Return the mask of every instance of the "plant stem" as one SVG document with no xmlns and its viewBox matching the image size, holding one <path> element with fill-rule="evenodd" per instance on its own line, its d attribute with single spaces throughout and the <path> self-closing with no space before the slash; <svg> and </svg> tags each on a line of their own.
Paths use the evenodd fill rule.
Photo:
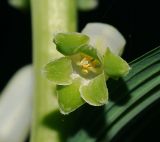
<svg viewBox="0 0 160 142">
<path fill-rule="evenodd" d="M 46 116 L 59 108 L 57 103 L 55 85 L 51 85 L 43 75 L 42 72 L 43 66 L 49 62 L 49 61 L 59 57 L 59 53 L 55 50 L 55 46 L 52 41 L 53 41 L 53 37 L 55 32 L 75 31 L 76 29 L 76 4 L 75 0 L 31 0 L 32 17 L 33 39 L 33 58 L 35 78 L 35 87 L 33 116 L 32 129 L 31 138 L 31 142 L 58 142 L 60 141 L 59 134 L 60 133 L 55 130 L 51 129 L 45 126 L 42 122 L 45 117 Z M 57 123 L 53 121 L 52 123 Z"/>
</svg>

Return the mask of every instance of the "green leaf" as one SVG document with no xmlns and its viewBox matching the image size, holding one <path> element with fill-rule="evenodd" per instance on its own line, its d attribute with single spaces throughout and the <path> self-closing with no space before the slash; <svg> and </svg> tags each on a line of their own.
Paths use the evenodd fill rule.
<svg viewBox="0 0 160 142">
<path fill-rule="evenodd" d="M 99 75 L 82 86 L 81 86 L 80 90 L 81 94 L 81 97 L 89 104 L 95 106 L 100 106 L 106 104 L 108 100 L 108 91 L 106 86 L 105 77 L 103 73 Z"/>
<path fill-rule="evenodd" d="M 81 80 L 79 79 L 75 79 L 71 85 L 63 86 L 57 86 L 58 101 L 61 113 L 63 114 L 67 114 L 75 110 L 85 103 L 81 97 L 80 94 L 79 89 L 81 82 Z"/>
<path fill-rule="evenodd" d="M 116 93 L 122 94 L 122 97 L 118 98 L 117 96 L 117 103 L 123 102 L 126 98 L 127 94 L 131 97 L 124 105 L 119 106 L 115 103 L 110 103 L 106 111 L 109 117 L 107 118 L 108 126 L 106 130 L 105 128 L 105 137 L 103 137 L 103 140 L 107 138 L 107 134 L 108 135 L 110 140 L 112 140 L 116 138 L 122 129 L 127 127 L 131 127 L 132 122 L 136 120 L 137 117 L 145 118 L 144 115 L 148 116 L 147 110 L 152 107 L 156 104 L 156 102 L 160 100 L 160 55 L 159 57 L 160 51 L 160 47 L 148 53 L 132 62 L 131 65 L 132 69 L 129 75 L 123 78 L 123 80 L 126 84 L 127 89 L 122 89 L 123 84 L 119 82 L 117 89 L 113 91 L 111 95 L 118 94 Z M 125 132 L 123 129 L 123 133 L 128 131 L 127 128 Z M 133 131 L 137 131 L 137 129 L 135 130 L 130 130 Z M 111 84 L 113 86 L 114 84 L 115 83 Z M 146 114 L 144 113 L 146 110 Z"/>
<path fill-rule="evenodd" d="M 108 49 L 107 49 L 106 53 L 105 53 L 103 61 L 104 63 L 104 69 L 106 76 L 108 76 L 115 79 L 123 76 L 127 75 L 130 69 L 130 68 L 127 62 L 121 58 L 121 57 L 114 54 Z"/>
<path fill-rule="evenodd" d="M 158 110 L 160 99 L 160 47 L 159 47 L 149 52 L 130 63 L 132 69 L 129 74 L 121 79 L 117 80 L 108 80 L 107 85 L 109 89 L 110 100 L 108 104 L 104 107 L 102 111 L 99 111 L 95 118 L 95 111 L 92 111 L 81 114 L 82 116 L 86 115 L 89 117 L 83 123 L 79 123 L 82 121 L 77 122 L 75 125 L 80 127 L 78 131 L 72 136 L 72 140 L 75 136 L 76 140 L 71 142 L 75 142 L 80 139 L 86 141 L 92 138 L 94 142 L 99 141 L 104 141 L 109 142 L 113 141 L 115 142 L 124 141 L 133 142 L 137 136 L 137 134 L 141 134 L 145 131 L 150 131 L 146 128 L 148 128 L 147 122 L 150 122 L 150 124 L 155 124 L 160 122 L 152 122 L 157 116 L 155 115 L 159 114 L 159 108 Z M 91 138 L 86 138 L 85 135 L 80 135 L 81 130 L 85 131 L 82 133 L 90 134 Z M 86 130 L 81 126 L 85 125 Z M 69 140 L 66 142 L 70 142 Z"/>
<path fill-rule="evenodd" d="M 54 42 L 56 45 L 57 50 L 64 55 L 71 55 L 76 54 L 79 48 L 84 45 L 89 43 L 89 37 L 83 34 L 77 33 L 59 33 L 55 35 Z"/>
<path fill-rule="evenodd" d="M 59 59 L 58 59 L 47 64 L 44 69 L 44 72 L 48 80 L 52 81 L 57 84 L 60 85 L 67 85 L 72 83 L 72 79 L 71 76 L 73 71 L 71 61 L 69 57 L 63 57 Z"/>
</svg>

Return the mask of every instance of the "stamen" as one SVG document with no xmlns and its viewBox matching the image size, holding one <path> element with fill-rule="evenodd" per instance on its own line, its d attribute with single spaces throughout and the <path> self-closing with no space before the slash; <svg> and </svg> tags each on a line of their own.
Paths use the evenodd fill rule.
<svg viewBox="0 0 160 142">
<path fill-rule="evenodd" d="M 82 69 L 82 71 L 84 74 L 88 74 L 88 70 L 86 69 Z"/>
<path fill-rule="evenodd" d="M 82 71 L 84 74 L 88 74 L 89 72 L 90 71 L 95 73 L 96 71 L 96 69 L 94 68 L 96 64 L 95 61 L 95 59 L 89 57 L 85 57 L 80 61 L 81 62 L 77 64 L 82 67 Z"/>
</svg>

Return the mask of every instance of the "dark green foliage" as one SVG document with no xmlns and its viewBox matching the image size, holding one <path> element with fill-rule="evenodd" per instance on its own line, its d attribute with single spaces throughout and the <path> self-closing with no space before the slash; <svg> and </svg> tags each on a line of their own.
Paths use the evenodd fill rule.
<svg viewBox="0 0 160 142">
<path fill-rule="evenodd" d="M 64 122 L 70 120 L 73 124 L 73 129 L 68 134 L 65 138 L 67 142 L 120 142 L 118 141 L 132 142 L 138 138 L 140 132 L 141 134 L 147 127 L 150 123 L 155 123 L 151 120 L 155 120 L 155 116 L 159 114 L 159 108 L 156 108 L 160 102 L 160 46 L 152 51 L 144 55 L 130 63 L 132 69 L 127 77 L 122 78 L 117 81 L 113 80 L 108 80 L 110 95 L 110 100 L 108 104 L 104 107 L 94 108 L 96 107 L 85 106 L 78 111 L 73 113 L 70 117 L 65 118 Z M 71 117 L 72 119 L 68 118 Z"/>
</svg>

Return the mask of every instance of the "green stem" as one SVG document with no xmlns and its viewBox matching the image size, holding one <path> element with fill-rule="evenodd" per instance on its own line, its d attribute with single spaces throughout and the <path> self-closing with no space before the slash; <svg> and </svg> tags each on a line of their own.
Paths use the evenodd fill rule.
<svg viewBox="0 0 160 142">
<path fill-rule="evenodd" d="M 58 131 L 51 129 L 43 124 L 43 121 L 48 114 L 55 112 L 58 108 L 55 90 L 55 85 L 51 85 L 43 75 L 42 72 L 44 65 L 55 58 L 58 58 L 59 56 L 58 52 L 55 50 L 55 46 L 52 41 L 53 41 L 53 37 L 55 32 L 75 31 L 76 29 L 76 4 L 75 0 L 31 0 L 32 17 L 33 39 L 33 57 L 35 76 L 35 84 L 34 105 L 32 125 L 31 142 L 59 142 L 60 140 L 59 135 L 60 135 Z M 58 123 L 53 121 L 52 123 Z"/>
</svg>

